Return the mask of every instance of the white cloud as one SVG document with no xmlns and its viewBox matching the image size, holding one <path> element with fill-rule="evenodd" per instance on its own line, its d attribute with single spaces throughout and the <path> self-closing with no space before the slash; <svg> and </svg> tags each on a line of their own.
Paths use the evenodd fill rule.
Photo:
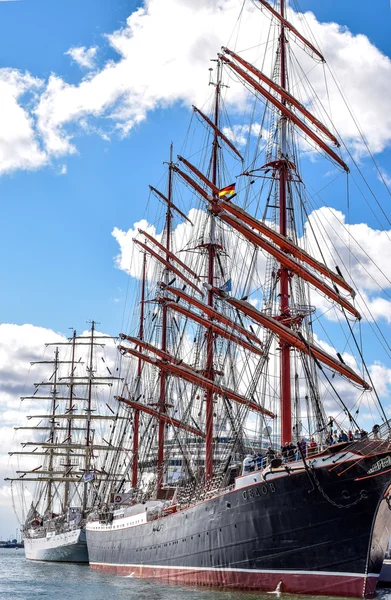
<svg viewBox="0 0 391 600">
<path fill-rule="evenodd" d="M 323 207 L 311 212 L 304 228 L 305 233 L 299 244 L 321 262 L 325 262 L 334 272 L 337 264 L 348 283 L 358 292 L 354 303 L 362 316 L 369 321 L 381 319 L 391 324 L 391 264 L 388 258 L 391 236 L 391 231 L 377 231 L 365 223 L 347 224 L 345 215 L 341 211 L 328 207 Z M 120 251 L 115 260 L 118 268 L 139 279 L 141 278 L 141 254 L 138 247 L 133 243 L 133 238 L 137 236 L 139 228 L 144 230 L 161 242 L 163 232 L 158 232 L 155 226 L 144 220 L 136 223 L 127 232 L 115 227 L 112 234 L 119 244 Z M 248 245 L 241 236 L 236 235 L 228 228 L 224 236 L 224 243 L 229 256 L 236 258 L 229 267 L 234 288 L 242 291 L 244 269 L 243 264 L 250 264 L 251 256 Z M 189 224 L 183 223 L 173 230 L 173 251 L 183 250 L 195 232 Z M 317 308 L 317 315 L 325 313 L 325 317 L 336 321 L 338 313 L 329 309 L 332 305 L 323 295 L 311 288 L 311 301 Z M 253 273 L 251 288 L 260 290 L 265 272 L 266 258 L 262 252 L 257 253 L 257 266 Z M 205 213 L 198 209 L 191 209 L 188 217 L 202 229 L 202 223 Z M 149 275 L 151 281 L 161 277 L 161 264 L 156 271 L 150 270 Z M 200 273 L 200 266 L 191 265 L 193 269 Z M 180 258 L 186 262 L 188 256 L 184 253 Z M 194 255 L 189 255 L 192 261 Z"/>
<path fill-rule="evenodd" d="M 269 137 L 269 132 L 264 129 L 262 131 L 261 125 L 255 122 L 250 125 L 235 125 L 231 127 L 224 127 L 223 132 L 229 140 L 233 142 L 236 146 L 245 146 L 249 134 L 256 137 L 262 137 L 266 142 Z"/>
<path fill-rule="evenodd" d="M 387 368 L 382 364 L 376 361 L 370 368 L 370 373 L 376 389 L 380 397 L 386 397 L 390 394 L 391 386 L 391 370 Z"/>
<path fill-rule="evenodd" d="M 0 508 L 3 518 L 0 523 L 1 527 L 0 538 L 8 536 L 18 525 L 12 509 L 11 498 L 11 490 L 9 482 L 4 482 L 4 477 L 13 477 L 13 471 L 8 454 L 12 449 L 18 449 L 14 426 L 26 426 L 26 416 L 32 413 L 32 407 L 20 401 L 20 395 L 29 395 L 32 391 L 36 375 L 31 369 L 30 362 L 34 361 L 43 360 L 45 343 L 61 341 L 65 338 L 50 330 L 30 325 L 0 324 L 0 331 L 0 471 Z"/>
<path fill-rule="evenodd" d="M 195 4 L 187 0 L 150 0 L 130 15 L 124 27 L 106 36 L 107 43 L 119 54 L 117 59 L 108 61 L 99 69 L 86 75 L 77 83 L 71 84 L 56 74 L 52 74 L 46 83 L 15 70 L 3 69 L 0 73 L 0 95 L 2 102 L 0 117 L 0 130 L 3 137 L 0 141 L 0 171 L 40 168 L 52 158 L 76 153 L 76 134 L 96 132 L 107 139 L 115 132 L 125 136 L 135 126 L 145 120 L 149 112 L 159 107 L 167 108 L 177 102 L 202 106 L 208 93 L 207 78 L 209 62 L 226 42 L 231 32 L 238 33 L 236 46 L 254 49 L 245 53 L 245 58 L 261 64 L 260 50 L 268 32 L 269 20 L 251 3 L 247 3 L 242 11 L 240 32 L 236 31 L 238 11 L 241 7 L 239 0 L 206 0 Z M 312 13 L 306 13 L 305 20 L 318 40 L 349 97 L 352 107 L 373 150 L 378 153 L 387 146 L 391 137 L 391 115 L 388 109 L 388 99 L 391 95 L 391 62 L 363 35 L 354 35 L 336 23 L 319 23 Z M 360 138 L 331 79 L 328 84 L 334 122 L 338 130 L 356 151 L 363 149 Z M 81 66 L 88 69 L 94 68 L 98 47 L 79 46 L 68 49 L 67 54 Z M 329 106 L 323 79 L 323 67 L 311 69 L 310 80 L 322 103 Z M 233 109 L 243 109 L 247 93 L 231 78 L 229 92 Z M 301 98 L 305 102 L 314 103 L 313 108 L 323 119 L 322 109 L 308 85 Z M 302 55 L 304 70 L 308 71 L 311 59 L 292 42 L 292 51 Z M 263 70 L 269 73 L 275 52 L 269 52 Z M 291 19 L 304 32 L 304 21 L 292 12 Z M 28 104 L 22 96 L 27 92 L 35 92 L 34 98 Z M 292 72 L 292 86 L 296 82 Z"/>
<path fill-rule="evenodd" d="M 140 225 L 151 235 L 161 242 L 162 234 L 156 232 L 156 228 L 145 221 L 137 224 L 126 232 L 116 229 L 113 234 L 120 246 L 120 252 L 117 258 L 117 266 L 137 278 L 141 278 L 141 254 L 132 239 L 137 236 L 137 230 Z M 374 393 L 364 391 L 357 386 L 353 386 L 343 377 L 326 367 L 328 377 L 348 408 L 354 413 L 359 407 L 360 413 L 371 410 L 375 418 L 379 419 L 377 398 Z M 224 246 L 231 257 L 235 257 L 236 268 L 229 271 L 233 285 L 233 294 L 237 296 L 236 290 L 243 291 L 244 278 L 250 269 L 251 256 L 246 249 L 249 245 L 229 231 L 224 240 Z M 349 350 L 343 350 L 346 341 L 339 338 L 327 341 L 314 333 L 314 343 L 337 359 L 337 350 L 341 351 L 344 362 L 356 372 L 360 373 L 360 364 Z M 391 370 L 384 365 L 376 362 L 369 368 L 379 396 L 388 402 L 391 392 Z M 338 415 L 342 409 L 324 376 L 320 373 L 320 392 L 327 415 Z M 264 278 L 266 261 L 262 253 L 258 253 L 254 276 L 258 279 L 252 281 L 252 290 L 257 289 L 257 294 L 248 298 L 250 303 L 261 308 L 262 296 L 259 284 Z M 366 298 L 371 307 L 374 318 L 388 318 L 387 314 L 391 317 L 391 303 L 383 302 L 379 296 L 371 299 Z M 164 267 L 154 259 L 148 258 L 148 266 L 147 275 L 150 282 L 161 280 Z M 188 237 L 181 244 L 181 235 L 185 231 L 175 228 L 172 233 L 172 241 L 177 251 L 185 247 Z M 270 351 L 268 373 L 274 373 L 278 352 Z M 317 315 L 330 306 L 326 300 L 322 305 L 322 296 L 316 295 Z M 348 418 L 341 414 L 340 421 L 345 420 L 344 426 L 349 427 Z M 186 263 L 188 256 L 185 252 L 179 255 Z M 199 262 L 195 270 L 199 273 L 203 273 Z M 242 385 L 246 388 L 246 375 L 244 371 Z M 278 385 L 277 390 L 273 388 L 269 393 L 278 395 Z M 363 422 L 360 415 L 360 422 L 365 427 L 369 427 L 369 423 Z M 193 208 L 191 218 L 195 219 L 196 212 Z M 336 338 L 330 331 L 326 334 Z M 335 232 L 335 223 L 330 229 Z M 262 327 L 259 332 L 262 340 Z M 186 229 L 186 224 L 179 226 Z"/>
<path fill-rule="evenodd" d="M 184 252 L 187 247 L 193 248 L 201 244 L 204 234 L 208 235 L 206 228 L 206 212 L 198 208 L 192 208 L 187 215 L 193 225 L 185 221 L 173 228 L 171 236 L 171 250 L 195 272 L 205 274 L 206 264 L 204 255 L 198 253 Z M 116 267 L 138 279 L 142 278 L 142 251 L 133 241 L 134 237 L 144 243 L 143 235 L 137 233 L 139 229 L 145 231 L 159 242 L 162 243 L 163 232 L 157 232 L 155 225 L 149 224 L 145 219 L 136 223 L 127 232 L 115 227 L 112 233 L 119 246 L 119 253 L 115 258 Z M 253 259 L 253 251 L 234 231 L 223 224 L 217 223 L 215 235 L 216 239 L 223 240 L 225 253 L 228 258 L 228 272 L 234 287 L 242 292 L 245 285 L 245 281 Z M 259 252 L 256 255 L 256 266 L 252 271 L 251 288 L 259 288 L 264 276 L 266 264 L 266 259 L 263 253 Z M 161 280 L 164 267 L 156 258 L 148 257 L 147 277 L 149 281 L 156 281 Z M 146 244 L 159 254 L 163 253 L 154 247 L 147 240 Z M 220 280 L 219 286 L 223 284 L 224 280 Z"/>
<path fill-rule="evenodd" d="M 152 0 L 129 16 L 125 27 L 107 36 L 108 42 L 119 55 L 119 60 L 107 62 L 100 71 L 86 77 L 78 84 L 70 85 L 56 75 L 52 75 L 36 109 L 39 128 L 49 152 L 58 155 L 76 151 L 67 132 L 67 124 L 87 118 L 106 116 L 112 121 L 114 129 L 126 134 L 136 125 L 145 119 L 149 111 L 178 102 L 202 104 L 207 92 L 207 68 L 210 61 L 227 41 L 227 32 L 234 31 L 239 7 L 237 0 L 215 0 L 196 4 L 181 0 L 168 0 L 163 4 L 157 0 Z M 375 151 L 381 151 L 391 138 L 391 121 L 387 101 L 391 94 L 391 61 L 385 56 L 363 35 L 354 36 L 346 29 L 334 23 L 319 23 L 312 13 L 306 13 L 306 20 L 319 40 L 335 71 L 347 90 L 354 110 L 359 117 L 364 133 Z M 237 43 L 238 47 L 256 47 L 268 33 L 261 13 L 249 2 L 243 10 L 242 26 Z M 331 80 L 328 89 L 331 99 L 333 118 L 338 129 L 357 150 L 361 143 L 355 127 L 347 117 L 347 110 Z M 324 104 L 328 105 L 321 66 L 311 72 L 311 82 Z M 236 106 L 242 105 L 245 95 L 235 82 L 230 81 L 232 101 Z M 308 88 L 303 99 L 313 101 L 313 92 Z M 274 55 L 271 51 L 265 67 L 266 73 Z M 83 58 L 88 51 L 83 47 L 77 49 Z M 304 67 L 308 66 L 309 57 L 303 53 Z M 299 18 L 293 14 L 292 18 L 303 28 Z M 245 58 L 256 59 L 255 53 L 251 53 Z M 302 53 L 293 43 L 293 51 Z"/>
<path fill-rule="evenodd" d="M 391 240 L 391 230 L 379 231 L 364 223 L 350 224 L 346 222 L 346 217 L 341 211 L 328 207 L 323 207 L 312 212 L 305 226 L 305 234 L 300 243 L 314 256 L 334 270 L 336 265 L 341 269 L 343 275 L 347 280 L 359 293 L 356 298 L 356 305 L 363 316 L 370 320 L 384 319 L 391 324 L 391 264 L 389 260 L 389 251 Z M 317 295 L 316 303 L 320 310 L 327 310 L 328 303 Z M 326 315 L 332 319 L 333 312 Z"/>
<path fill-rule="evenodd" d="M 95 61 L 98 50 L 99 49 L 95 46 L 89 48 L 83 47 L 73 47 L 68 50 L 65 54 L 70 56 L 80 67 L 88 69 L 93 69 L 95 66 Z"/>
<path fill-rule="evenodd" d="M 381 168 L 380 169 L 378 174 L 378 178 L 380 182 L 381 180 L 389 189 L 391 186 L 391 177 L 387 171 L 385 169 Z"/>
<path fill-rule="evenodd" d="M 17 70 L 4 68 L 0 70 L 0 174 L 18 169 L 30 170 L 39 168 L 47 163 L 47 156 L 37 141 L 33 119 L 26 108 L 22 108 L 20 101 L 28 94 L 38 94 L 43 82 L 27 73 L 23 74 Z"/>
<path fill-rule="evenodd" d="M 113 231 L 112 234 L 119 246 L 120 251 L 115 260 L 116 267 L 126 272 L 136 278 L 140 279 L 142 275 L 142 264 L 141 255 L 133 240 L 138 234 L 138 229 L 142 229 L 159 241 L 160 241 L 161 235 L 157 235 L 155 227 L 151 225 L 144 219 L 142 221 L 135 223 L 133 228 L 130 229 L 126 232 L 116 227 Z"/>
<path fill-rule="evenodd" d="M 391 60 L 377 49 L 364 34 L 353 35 L 347 28 L 335 23 L 319 23 L 312 13 L 305 13 L 306 26 L 318 42 L 328 64 L 333 71 L 341 88 L 346 96 L 357 120 L 373 152 L 380 152 L 388 145 L 391 137 L 391 116 L 387 108 L 388 98 L 391 91 Z M 328 75 L 328 90 L 324 85 L 324 78 L 321 68 L 312 70 L 309 78 L 323 105 L 328 108 L 330 103 L 333 122 L 337 130 L 350 147 L 359 153 L 363 151 L 363 143 L 347 107 L 330 75 Z M 293 19 L 302 32 L 304 22 L 297 14 Z M 310 93 L 307 100 L 311 99 Z"/>
</svg>

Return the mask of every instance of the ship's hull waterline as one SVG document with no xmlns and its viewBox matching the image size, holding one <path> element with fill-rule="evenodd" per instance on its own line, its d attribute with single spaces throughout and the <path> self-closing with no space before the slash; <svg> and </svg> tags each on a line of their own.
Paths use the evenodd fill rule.
<svg viewBox="0 0 391 600">
<path fill-rule="evenodd" d="M 50 537 L 30 538 L 28 537 L 24 538 L 25 554 L 27 559 L 39 561 L 60 562 L 88 563 L 88 552 L 85 531 L 84 529 L 77 529 L 57 534 Z"/>
<path fill-rule="evenodd" d="M 389 472 L 365 479 L 368 469 L 377 461 L 375 456 L 363 460 L 340 464 L 278 476 L 227 492 L 186 509 L 144 524 L 127 527 L 115 519 L 111 525 L 102 525 L 97 520 L 87 524 L 87 540 L 91 567 L 120 575 L 157 579 L 169 583 L 273 591 L 278 587 L 284 592 L 356 597 L 367 597 L 374 593 L 390 535 L 390 511 L 386 497 L 390 483 Z M 337 475 L 350 467 L 341 477 Z"/>
</svg>

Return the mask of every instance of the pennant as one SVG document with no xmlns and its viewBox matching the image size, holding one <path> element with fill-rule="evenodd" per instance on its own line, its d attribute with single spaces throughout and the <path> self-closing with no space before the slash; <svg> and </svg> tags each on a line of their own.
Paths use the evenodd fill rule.
<svg viewBox="0 0 391 600">
<path fill-rule="evenodd" d="M 85 482 L 89 482 L 93 480 L 95 476 L 94 473 L 95 472 L 87 472 L 83 474 L 82 479 Z"/>
</svg>

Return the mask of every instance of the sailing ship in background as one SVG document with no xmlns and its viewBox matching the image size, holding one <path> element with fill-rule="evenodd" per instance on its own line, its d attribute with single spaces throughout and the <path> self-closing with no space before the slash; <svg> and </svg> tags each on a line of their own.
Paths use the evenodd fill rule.
<svg viewBox="0 0 391 600">
<path fill-rule="evenodd" d="M 165 206 L 165 224 L 161 239 L 142 229 L 135 242 L 142 255 L 142 276 L 138 301 L 139 318 L 118 349 L 129 361 L 127 383 L 118 401 L 129 410 L 129 422 L 117 428 L 117 447 L 132 445 L 132 485 L 101 482 L 98 494 L 108 502 L 90 515 L 86 527 L 90 564 L 93 569 L 169 582 L 275 591 L 276 587 L 286 592 L 361 597 L 374 593 L 390 534 L 391 480 L 390 428 L 367 369 L 360 337 L 360 316 L 347 265 L 327 264 L 327 228 L 320 221 L 312 237 L 313 247 L 305 247 L 304 224 L 311 228 L 308 212 L 312 205 L 301 169 L 301 152 L 318 151 L 327 165 L 349 178 L 349 167 L 341 156 L 339 134 L 320 120 L 324 110 L 296 58 L 305 52 L 319 63 L 325 62 L 320 51 L 287 20 L 285 0 L 270 4 L 264 0 L 253 0 L 271 26 L 257 64 L 224 47 L 216 62 L 213 104 L 209 114 L 196 108 L 183 154 L 174 161 L 171 149 L 166 190 L 150 189 Z M 315 326 L 320 320 L 315 301 L 345 327 L 347 346 L 357 362 L 349 366 L 346 357 L 317 342 Z M 241 464 L 249 450 L 256 455 L 270 445 L 277 452 L 284 444 L 298 444 L 302 437 L 315 439 L 319 450 L 307 457 L 301 443 L 297 459 L 286 463 L 278 456 L 267 465 L 260 460 L 254 472 L 241 472 Z M 248 113 L 240 132 L 248 134 L 243 154 L 236 146 L 225 104 L 227 76 L 232 88 L 240 84 L 246 88 Z M 342 429 L 360 431 L 359 410 L 367 402 L 379 410 L 379 422 L 371 432 L 351 441 L 327 446 L 335 422 Z M 117 472 L 124 455 L 112 453 L 106 471 Z M 262 66 L 273 53 L 271 73 L 266 75 Z M 303 86 L 302 98 L 312 98 L 311 107 L 297 99 Z M 332 421 L 325 407 L 340 414 Z M 202 137 L 192 131 L 201 126 Z M 174 218 L 182 221 L 174 230 Z M 194 206 L 188 213 L 186 201 Z"/>
<path fill-rule="evenodd" d="M 11 456 L 29 457 L 31 466 L 15 472 L 17 477 L 9 480 L 16 483 L 15 503 L 24 508 L 25 520 L 22 528 L 26 558 L 33 560 L 73 562 L 88 562 L 88 556 L 85 532 L 85 524 L 89 511 L 96 501 L 95 491 L 100 479 L 108 474 L 101 469 L 107 453 L 115 451 L 110 441 L 115 424 L 121 419 L 110 392 L 114 383 L 118 383 L 119 377 L 113 375 L 105 361 L 103 350 L 110 337 L 96 334 L 95 324 L 92 320 L 90 334 L 76 336 L 76 330 L 68 342 L 47 345 L 55 346 L 54 359 L 37 362 L 50 370 L 50 379 L 35 384 L 34 394 L 21 399 L 42 404 L 49 401 L 49 408 L 44 414 L 32 415 L 27 418 L 35 424 L 25 427 L 16 427 L 15 430 L 28 430 L 33 432 L 32 441 L 22 442 L 23 451 L 10 452 Z M 30 487 L 28 482 L 35 482 L 31 506 L 26 508 L 26 490 Z M 39 442 L 37 436 L 41 431 L 45 432 Z M 64 361 L 60 357 L 60 345 L 63 351 Z"/>
</svg>

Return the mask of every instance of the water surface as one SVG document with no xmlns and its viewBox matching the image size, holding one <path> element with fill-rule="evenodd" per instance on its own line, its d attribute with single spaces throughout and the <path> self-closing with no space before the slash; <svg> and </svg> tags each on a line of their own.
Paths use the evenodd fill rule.
<svg viewBox="0 0 391 600">
<path fill-rule="evenodd" d="M 164 585 L 154 582 L 138 580 L 130 577 L 120 577 L 92 571 L 87 565 L 64 564 L 26 561 L 23 550 L 5 549 L 0 549 L 0 600 L 147 600 L 273 600 L 277 594 L 264 594 L 257 592 L 248 592 L 208 590 Z M 281 600 L 320 600 L 320 596 L 293 596 L 289 594 L 278 595 Z M 379 600 L 391 600 L 391 589 L 389 590 L 379 590 Z"/>
</svg>

